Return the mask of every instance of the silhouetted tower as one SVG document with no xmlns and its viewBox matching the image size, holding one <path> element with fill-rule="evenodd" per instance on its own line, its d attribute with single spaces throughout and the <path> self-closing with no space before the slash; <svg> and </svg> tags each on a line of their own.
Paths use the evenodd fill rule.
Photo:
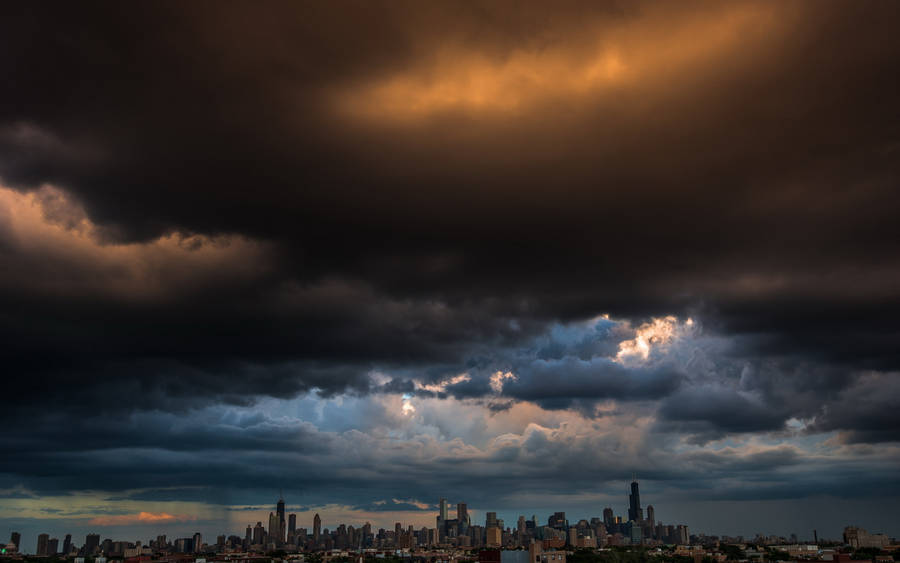
<svg viewBox="0 0 900 563">
<path fill-rule="evenodd" d="M 629 496 L 630 505 L 628 514 L 629 520 L 636 521 L 643 520 L 643 512 L 640 505 L 639 485 L 634 476 L 631 485 L 631 493 Z"/>
<path fill-rule="evenodd" d="M 318 544 L 320 538 L 321 532 L 321 519 L 319 515 L 315 513 L 313 524 L 313 533 L 314 541 Z"/>
<path fill-rule="evenodd" d="M 45 533 L 38 535 L 37 543 L 36 556 L 48 556 L 48 549 L 49 535 Z"/>
<path fill-rule="evenodd" d="M 467 509 L 467 504 L 463 503 L 457 503 L 457 518 L 460 523 L 464 522 L 468 524 L 469 520 Z"/>
<path fill-rule="evenodd" d="M 276 511 L 278 519 L 279 527 L 277 530 L 270 530 L 270 534 L 275 535 L 278 539 L 278 543 L 283 543 L 285 539 L 286 520 L 285 513 L 285 502 L 283 498 L 283 494 L 281 494 L 276 507 Z"/>
<path fill-rule="evenodd" d="M 609 507 L 603 509 L 603 519 L 604 523 L 608 530 L 612 530 L 615 523 L 615 519 L 613 509 Z"/>
<path fill-rule="evenodd" d="M 93 555 L 99 551 L 100 539 L 99 534 L 95 534 L 87 534 L 84 546 L 84 553 L 89 556 Z"/>
</svg>

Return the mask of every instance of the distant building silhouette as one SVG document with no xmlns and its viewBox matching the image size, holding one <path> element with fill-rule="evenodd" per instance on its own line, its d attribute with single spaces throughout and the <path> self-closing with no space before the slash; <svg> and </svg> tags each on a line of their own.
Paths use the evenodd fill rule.
<svg viewBox="0 0 900 563">
<path fill-rule="evenodd" d="M 603 509 L 603 521 L 607 529 L 611 529 L 615 524 L 615 518 L 614 513 L 612 508 L 608 507 Z"/>
<path fill-rule="evenodd" d="M 486 512 L 485 527 L 486 529 L 495 528 L 499 526 L 496 512 Z"/>
<path fill-rule="evenodd" d="M 86 539 L 84 546 L 84 553 L 87 557 L 93 555 L 99 551 L 100 539 L 99 534 L 87 534 Z"/>
<path fill-rule="evenodd" d="M 637 481 L 633 480 L 631 484 L 631 493 L 629 496 L 629 501 L 630 505 L 628 513 L 628 519 L 632 521 L 639 521 L 643 520 L 643 512 L 640 503 L 640 499 L 639 486 Z"/>
<path fill-rule="evenodd" d="M 49 535 L 45 533 L 39 534 L 37 539 L 36 554 L 38 556 L 48 556 L 48 549 Z"/>
<path fill-rule="evenodd" d="M 321 534 L 321 519 L 318 513 L 316 513 L 313 520 L 313 535 L 314 541 L 318 544 Z"/>
</svg>

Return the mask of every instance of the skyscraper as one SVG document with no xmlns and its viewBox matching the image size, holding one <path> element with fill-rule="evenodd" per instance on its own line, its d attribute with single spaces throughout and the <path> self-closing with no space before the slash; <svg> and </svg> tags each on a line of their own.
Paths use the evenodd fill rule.
<svg viewBox="0 0 900 563">
<path fill-rule="evenodd" d="M 278 529 L 274 531 L 270 531 L 270 533 L 276 535 L 278 543 L 284 543 L 285 539 L 285 531 L 287 523 L 285 516 L 285 502 L 282 495 L 279 497 L 276 508 L 276 512 L 278 517 L 279 523 Z"/>
<path fill-rule="evenodd" d="M 47 556 L 56 556 L 58 552 L 58 546 L 59 542 L 58 538 L 49 538 L 47 546 Z"/>
<path fill-rule="evenodd" d="M 37 539 L 36 554 L 38 556 L 48 556 L 48 549 L 49 535 L 45 533 L 39 534 Z"/>
<path fill-rule="evenodd" d="M 464 521 L 467 525 L 469 523 L 469 519 L 467 511 L 467 504 L 463 503 L 457 503 L 457 518 L 461 525 Z"/>
<path fill-rule="evenodd" d="M 320 538 L 321 532 L 321 518 L 317 512 L 314 517 L 313 524 L 313 535 L 314 541 L 318 544 Z"/>
<path fill-rule="evenodd" d="M 630 505 L 628 515 L 629 520 L 634 521 L 638 521 L 643 520 L 643 512 L 640 505 L 639 485 L 637 481 L 633 480 L 631 484 L 631 493 L 629 496 L 629 501 Z"/>
<path fill-rule="evenodd" d="M 446 523 L 449 518 L 448 509 L 448 504 L 446 498 L 439 498 L 439 513 L 436 519 L 436 526 L 439 536 L 439 541 L 442 541 L 447 534 Z"/>
<path fill-rule="evenodd" d="M 494 528 L 498 527 L 498 521 L 497 517 L 496 512 L 486 512 L 485 528 Z"/>
<path fill-rule="evenodd" d="M 16 547 L 17 552 L 20 546 L 21 536 L 19 532 L 12 532 L 11 535 L 10 543 L 16 546 Z"/>
<path fill-rule="evenodd" d="M 457 517 L 456 521 L 457 525 L 457 536 L 468 536 L 468 531 L 471 524 L 467 509 L 467 503 L 457 503 Z"/>
<path fill-rule="evenodd" d="M 609 507 L 603 509 L 603 521 L 607 529 L 611 529 L 615 523 L 615 519 L 613 509 Z"/>
<path fill-rule="evenodd" d="M 71 534 L 66 534 L 63 543 L 62 553 L 65 557 L 71 550 Z"/>
<path fill-rule="evenodd" d="M 655 511 L 653 506 L 648 504 L 647 509 L 647 519 L 649 523 L 650 526 L 653 527 L 655 523 Z"/>
<path fill-rule="evenodd" d="M 288 535 L 292 537 L 296 531 L 296 525 L 297 515 L 293 513 L 288 516 Z"/>
<path fill-rule="evenodd" d="M 193 552 L 197 553 L 201 552 L 202 546 L 202 535 L 198 532 L 193 535 L 192 542 L 193 548 Z"/>
<path fill-rule="evenodd" d="M 87 534 L 86 539 L 84 546 L 84 555 L 89 556 L 94 555 L 99 549 L 100 542 L 100 538 L 99 534 Z"/>
<path fill-rule="evenodd" d="M 502 543 L 502 531 L 497 527 L 489 527 L 486 531 L 486 543 L 487 547 L 500 547 Z"/>
<path fill-rule="evenodd" d="M 281 525 L 277 513 L 271 512 L 270 511 L 268 523 L 268 535 L 266 539 L 266 544 L 272 543 L 279 544 L 279 534 L 281 529 Z"/>
<path fill-rule="evenodd" d="M 565 531 L 568 527 L 568 523 L 566 517 L 565 512 L 555 512 L 548 520 L 548 526 L 552 528 Z"/>
</svg>

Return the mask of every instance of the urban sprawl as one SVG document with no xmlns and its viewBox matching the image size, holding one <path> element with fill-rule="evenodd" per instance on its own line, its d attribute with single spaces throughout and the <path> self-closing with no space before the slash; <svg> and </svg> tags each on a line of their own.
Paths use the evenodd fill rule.
<svg viewBox="0 0 900 563">
<path fill-rule="evenodd" d="M 840 541 L 820 540 L 814 530 L 810 539 L 801 543 L 794 533 L 789 538 L 758 535 L 751 539 L 690 534 L 687 525 L 658 522 L 652 505 L 642 508 L 638 481 L 632 481 L 626 518 L 614 514 L 613 508 L 605 508 L 601 516 L 569 523 L 564 512 L 554 512 L 543 525 L 535 517 L 519 516 L 515 526 L 509 526 L 493 512 L 486 512 L 484 525 L 473 524 L 466 503 L 458 503 L 452 519 L 447 499 L 441 498 L 435 528 L 395 525 L 393 529 L 374 529 L 370 523 L 358 527 L 342 524 L 331 530 L 323 527 L 319 513 L 314 516 L 311 529 L 297 526 L 297 514 L 286 514 L 284 498 L 279 499 L 265 526 L 262 521 L 246 527 L 244 536 L 218 535 L 214 543 L 204 543 L 201 533 L 171 541 L 163 534 L 146 543 L 102 539 L 98 533 L 87 534 L 83 545 L 77 546 L 68 533 L 60 546 L 59 539 L 40 533 L 33 556 L 20 547 L 21 535 L 12 531 L 10 542 L 0 546 L 0 557 L 7 559 L 57 558 L 72 559 L 74 563 L 139 563 L 143 561 L 186 563 L 240 562 L 281 560 L 300 561 L 307 560 L 363 561 L 367 558 L 437 563 L 568 563 L 651 561 L 677 561 L 687 563 L 708 563 L 728 561 L 830 561 L 834 563 L 892 563 L 900 560 L 900 546 L 894 539 L 853 526 L 846 527 Z"/>
</svg>

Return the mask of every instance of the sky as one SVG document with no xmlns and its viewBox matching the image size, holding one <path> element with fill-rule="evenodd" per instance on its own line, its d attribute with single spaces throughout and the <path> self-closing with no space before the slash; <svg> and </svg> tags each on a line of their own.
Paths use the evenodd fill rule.
<svg viewBox="0 0 900 563">
<path fill-rule="evenodd" d="M 791 534 L 837 538 L 846 524 L 900 536 L 900 190 L 900 42 L 896 35 L 900 4 L 888 2 L 497 2 L 29 3 L 4 6 L 0 25 L 0 320 L 3 391 L 0 413 L 0 542 L 17 530 L 29 552 L 41 532 L 128 540 L 237 533 L 266 518 L 281 492 L 304 526 L 319 512 L 324 524 L 433 525 L 439 497 L 468 504 L 476 522 L 491 510 L 507 520 L 565 510 L 571 522 L 600 515 L 606 506 L 626 515 L 628 482 L 635 473 L 659 520 L 710 534 Z"/>
</svg>

